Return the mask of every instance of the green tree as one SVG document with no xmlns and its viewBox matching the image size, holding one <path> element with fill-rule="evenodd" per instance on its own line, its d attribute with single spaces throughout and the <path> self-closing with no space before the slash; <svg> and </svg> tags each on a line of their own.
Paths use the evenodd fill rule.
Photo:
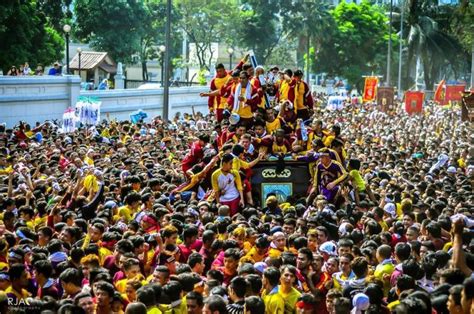
<svg viewBox="0 0 474 314">
<path fill-rule="evenodd" d="M 146 15 L 142 17 L 142 24 L 147 25 L 140 37 L 140 48 L 138 53 L 142 68 L 142 78 L 145 82 L 149 80 L 147 66 L 147 62 L 155 59 L 161 62 L 164 55 L 158 49 L 158 47 L 165 44 L 166 9 L 167 4 L 165 0 L 149 0 L 145 2 L 145 7 Z M 176 6 L 172 4 L 171 13 L 171 34 L 173 34 L 171 38 L 171 56 L 175 56 L 180 54 L 182 36 L 179 27 L 179 21 L 180 17 L 177 10 Z M 172 59 L 170 71 L 180 63 Z"/>
<path fill-rule="evenodd" d="M 176 6 L 181 17 L 178 22 L 179 27 L 185 32 L 190 42 L 195 44 L 197 57 L 200 69 L 210 70 L 212 60 L 215 56 L 215 51 L 212 50 L 212 43 L 218 43 L 227 42 L 229 37 L 233 34 L 238 26 L 233 23 L 238 13 L 236 4 L 236 0 L 215 0 L 211 1 L 203 0 L 180 0 L 176 2 Z"/>
<path fill-rule="evenodd" d="M 44 14 L 52 28 L 61 33 L 64 24 L 70 24 L 72 17 L 72 13 L 69 9 L 73 0 L 37 0 L 37 9 L 39 14 Z"/>
<path fill-rule="evenodd" d="M 275 0 L 242 0 L 239 14 L 232 24 L 233 30 L 230 35 L 235 32 L 236 36 L 230 39 L 234 41 L 234 45 L 253 50 L 257 59 L 260 64 L 266 64 L 266 61 L 277 47 L 281 44 L 282 40 L 285 40 L 279 17 L 281 1 Z"/>
<path fill-rule="evenodd" d="M 115 61 L 126 62 L 130 62 L 133 54 L 139 52 L 140 48 L 140 41 L 147 28 L 151 27 L 146 17 L 148 13 L 145 5 L 143 1 L 127 0 L 120 1 L 112 0 L 76 0 L 74 9 L 76 18 L 76 25 L 74 34 L 81 40 L 89 43 L 96 50 L 108 52 Z"/>
<path fill-rule="evenodd" d="M 427 89 L 433 88 L 435 82 L 441 78 L 446 73 L 449 66 L 456 73 L 459 68 L 458 59 L 461 55 L 462 49 L 458 41 L 448 33 L 449 20 L 446 18 L 451 14 L 444 14 L 443 9 L 438 6 L 437 1 L 432 0 L 428 1 L 412 0 L 407 0 L 406 25 L 407 23 L 406 41 L 408 49 L 406 60 L 405 83 L 405 87 L 409 87 L 414 82 L 413 77 L 418 75 L 412 71 L 417 68 L 415 64 L 421 64 L 421 69 L 417 69 L 419 73 L 423 72 L 423 77 L 424 83 Z"/>
<path fill-rule="evenodd" d="M 386 63 L 379 65 L 376 61 L 381 60 L 380 55 L 385 53 L 387 48 L 388 36 L 388 31 L 387 18 L 380 7 L 371 5 L 368 1 L 364 1 L 359 5 L 342 1 L 336 8 L 330 11 L 334 19 L 336 27 L 330 37 L 322 37 L 320 48 L 316 52 L 316 62 L 315 66 L 322 72 L 326 72 L 330 75 L 336 75 L 341 76 L 347 79 L 351 85 L 355 85 L 360 91 L 363 80 L 362 76 L 370 73 L 384 67 Z M 396 36 L 392 36 L 394 40 L 396 44 Z"/>
<path fill-rule="evenodd" d="M 328 3 L 316 0 L 297 0 L 293 1 L 283 1 L 281 4 L 281 12 L 283 29 L 287 37 L 298 39 L 298 60 L 305 60 L 306 68 L 311 65 L 314 58 L 314 54 L 309 53 L 312 46 L 314 50 L 318 50 L 323 40 L 329 38 L 335 28 L 335 23 L 334 19 L 330 13 Z"/>
<path fill-rule="evenodd" d="M 461 0 L 460 5 L 456 7 L 453 13 L 451 22 L 450 26 L 451 30 L 451 34 L 458 39 L 462 46 L 465 51 L 470 52 L 474 43 L 474 4 L 468 0 Z"/>
<path fill-rule="evenodd" d="M 45 13 L 41 11 L 37 1 L 7 1 L 0 4 L 0 41 L 2 46 L 0 56 L 0 65 L 3 71 L 7 72 L 11 65 L 18 65 L 27 62 L 32 66 L 40 64 L 48 65 L 62 58 L 64 50 L 64 41 L 62 37 L 52 26 Z"/>
</svg>

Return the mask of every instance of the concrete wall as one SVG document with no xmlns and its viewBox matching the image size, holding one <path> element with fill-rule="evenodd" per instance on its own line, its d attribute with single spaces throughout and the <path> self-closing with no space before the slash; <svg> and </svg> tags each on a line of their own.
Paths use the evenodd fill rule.
<svg viewBox="0 0 474 314">
<path fill-rule="evenodd" d="M 31 77 L 16 77 L 0 76 L 0 123 L 6 123 L 9 128 L 16 124 L 21 120 L 31 123 L 48 119 L 61 119 L 64 111 L 71 103 L 75 103 L 79 94 L 79 85 L 80 81 L 78 76 L 69 76 L 57 77 L 53 76 Z"/>
<path fill-rule="evenodd" d="M 150 117 L 162 114 L 163 106 L 163 89 L 147 90 L 132 89 L 122 90 L 92 91 L 80 91 L 78 76 L 72 76 L 52 77 L 48 76 L 36 77 L 14 77 L 0 76 L 0 123 L 6 123 L 8 127 L 12 127 L 21 120 L 32 123 L 49 119 L 61 119 L 65 109 L 76 104 L 78 96 L 89 96 L 98 97 L 102 102 L 101 112 L 103 117 L 106 113 L 110 113 L 111 118 L 128 119 L 131 112 L 140 109 L 148 113 Z M 199 97 L 200 92 L 207 91 L 208 87 L 179 87 L 170 89 L 169 110 L 169 118 L 173 117 L 176 112 L 191 113 L 193 105 L 196 111 L 207 113 L 207 99 Z"/>
<path fill-rule="evenodd" d="M 162 114 L 163 110 L 163 89 L 144 90 L 136 89 L 127 89 L 123 90 L 91 91 L 81 91 L 80 96 L 97 97 L 101 100 L 101 115 L 104 116 L 109 112 L 111 118 L 116 118 L 119 120 L 129 119 L 129 114 L 133 111 L 140 109 L 148 113 L 149 118 Z M 196 112 L 200 111 L 204 113 L 208 113 L 207 104 L 207 98 L 203 98 L 199 96 L 200 92 L 208 91 L 208 87 L 179 87 L 175 88 L 170 88 L 169 101 L 170 106 L 169 113 L 171 119 L 177 112 L 186 113 L 191 113 L 193 105 Z"/>
</svg>

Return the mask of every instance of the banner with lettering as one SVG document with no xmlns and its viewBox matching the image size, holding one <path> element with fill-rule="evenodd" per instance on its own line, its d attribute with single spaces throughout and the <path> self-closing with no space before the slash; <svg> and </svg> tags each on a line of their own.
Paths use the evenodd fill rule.
<svg viewBox="0 0 474 314">
<path fill-rule="evenodd" d="M 78 101 L 76 104 L 76 113 L 80 122 L 86 125 L 97 125 L 100 121 L 100 113 L 101 101 L 96 97 L 79 97 Z"/>
<path fill-rule="evenodd" d="M 63 119 L 62 126 L 62 132 L 65 133 L 70 133 L 75 131 L 75 127 L 76 119 L 75 110 L 72 108 L 67 108 L 63 114 L 62 121 Z"/>
<path fill-rule="evenodd" d="M 450 101 L 458 101 L 458 102 L 462 101 L 463 93 L 465 90 L 465 85 L 446 85 L 445 101 L 446 103 Z"/>
<path fill-rule="evenodd" d="M 377 90 L 377 106 L 379 110 L 383 112 L 387 112 L 391 111 L 395 109 L 393 105 L 394 103 L 394 87 L 379 87 Z"/>
<path fill-rule="evenodd" d="M 378 78 L 376 77 L 366 77 L 365 79 L 364 92 L 363 97 L 363 101 L 366 102 L 374 100 L 376 96 L 376 92 L 378 83 Z"/>
<path fill-rule="evenodd" d="M 423 108 L 424 92 L 418 91 L 407 91 L 405 94 L 405 109 L 408 114 L 414 114 L 421 113 Z"/>
</svg>

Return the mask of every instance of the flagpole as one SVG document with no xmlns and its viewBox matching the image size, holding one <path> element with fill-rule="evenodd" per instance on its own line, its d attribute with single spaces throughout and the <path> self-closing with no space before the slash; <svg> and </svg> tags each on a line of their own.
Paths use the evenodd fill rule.
<svg viewBox="0 0 474 314">
<path fill-rule="evenodd" d="M 404 10 L 405 0 L 402 0 L 401 5 L 401 15 L 400 26 L 399 47 L 399 54 L 398 75 L 398 81 L 397 83 L 398 93 L 399 99 L 402 95 L 401 84 L 402 66 L 402 62 L 403 44 L 403 28 L 404 14 Z"/>
</svg>

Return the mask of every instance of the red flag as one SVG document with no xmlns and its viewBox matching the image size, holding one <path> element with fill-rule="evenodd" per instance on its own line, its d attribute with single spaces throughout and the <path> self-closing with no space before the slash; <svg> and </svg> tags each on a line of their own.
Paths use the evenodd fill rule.
<svg viewBox="0 0 474 314">
<path fill-rule="evenodd" d="M 376 96 L 376 91 L 378 83 L 378 78 L 376 77 L 366 77 L 365 80 L 363 99 L 364 103 L 365 102 L 374 100 Z"/>
<path fill-rule="evenodd" d="M 408 114 L 413 114 L 420 113 L 422 112 L 424 96 L 424 92 L 418 91 L 407 91 L 405 94 L 405 109 Z"/>
<path fill-rule="evenodd" d="M 465 85 L 446 85 L 446 92 L 445 99 L 446 103 L 449 101 L 462 101 L 462 93 L 463 93 L 465 89 Z"/>
<path fill-rule="evenodd" d="M 434 101 L 439 103 L 442 105 L 444 105 L 445 95 L 445 88 L 446 86 L 444 78 L 443 80 L 441 80 L 436 89 L 434 96 Z"/>
</svg>

